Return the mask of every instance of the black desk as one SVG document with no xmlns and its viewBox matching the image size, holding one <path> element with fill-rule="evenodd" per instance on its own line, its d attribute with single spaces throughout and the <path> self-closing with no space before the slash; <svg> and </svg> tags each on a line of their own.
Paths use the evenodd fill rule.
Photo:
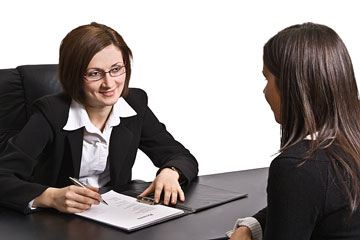
<svg viewBox="0 0 360 240">
<path fill-rule="evenodd" d="M 137 231 L 130 233 L 123 232 L 118 229 L 73 215 L 59 213 L 54 210 L 41 211 L 33 214 L 25 215 L 6 209 L 0 208 L 0 239 L 8 240 L 13 239 L 54 239 L 65 240 L 102 239 L 107 240 L 118 239 L 171 240 L 194 240 L 211 239 L 217 237 L 223 236 L 226 231 L 230 230 L 238 217 L 251 216 L 266 205 L 266 191 L 268 168 L 257 169 L 201 176 L 196 180 L 200 183 L 233 191 L 249 194 L 248 198 L 238 200 L 203 211 L 166 222 Z"/>
</svg>

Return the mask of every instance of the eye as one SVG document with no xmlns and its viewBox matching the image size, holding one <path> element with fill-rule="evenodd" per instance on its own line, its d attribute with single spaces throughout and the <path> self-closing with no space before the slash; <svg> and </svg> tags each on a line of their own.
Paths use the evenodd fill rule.
<svg viewBox="0 0 360 240">
<path fill-rule="evenodd" d="M 122 68 L 121 66 L 115 66 L 115 67 L 111 69 L 111 72 L 115 73 L 120 71 Z"/>
<path fill-rule="evenodd" d="M 92 71 L 87 73 L 87 77 L 96 77 L 101 75 L 102 74 L 98 71 Z"/>
</svg>

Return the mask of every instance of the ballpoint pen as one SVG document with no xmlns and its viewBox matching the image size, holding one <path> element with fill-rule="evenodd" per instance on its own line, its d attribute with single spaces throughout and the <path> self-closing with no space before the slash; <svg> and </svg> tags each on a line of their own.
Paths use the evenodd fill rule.
<svg viewBox="0 0 360 240">
<path fill-rule="evenodd" d="M 69 178 L 74 184 L 83 188 L 87 188 L 88 189 L 84 184 L 77 179 L 72 177 L 69 177 Z M 101 198 L 100 197 L 100 202 L 104 203 L 104 204 L 108 205 L 109 204 L 104 201 L 106 200 L 104 200 Z"/>
</svg>

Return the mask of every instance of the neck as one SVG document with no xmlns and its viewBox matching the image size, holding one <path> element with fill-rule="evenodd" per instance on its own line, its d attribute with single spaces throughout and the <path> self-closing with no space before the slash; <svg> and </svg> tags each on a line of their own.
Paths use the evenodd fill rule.
<svg viewBox="0 0 360 240">
<path fill-rule="evenodd" d="M 112 106 L 108 106 L 103 108 L 85 107 L 85 108 L 92 124 L 102 132 L 103 131 L 107 120 L 109 116 L 112 109 Z"/>
</svg>

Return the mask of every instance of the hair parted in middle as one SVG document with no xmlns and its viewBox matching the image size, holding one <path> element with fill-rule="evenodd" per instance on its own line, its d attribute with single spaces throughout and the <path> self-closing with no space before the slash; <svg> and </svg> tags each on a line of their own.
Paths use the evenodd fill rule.
<svg viewBox="0 0 360 240">
<path fill-rule="evenodd" d="M 61 43 L 59 53 L 59 59 L 58 72 L 60 81 L 65 92 L 73 99 L 85 105 L 86 104 L 83 90 L 84 82 L 84 78 L 88 65 L 95 54 L 96 54 L 107 46 L 112 45 L 118 47 L 122 54 L 126 72 L 125 82 L 122 96 L 126 97 L 131 74 L 131 66 L 132 52 L 123 39 L 120 34 L 111 28 L 105 25 L 93 22 L 91 24 L 79 26 L 68 33 Z"/>
</svg>

